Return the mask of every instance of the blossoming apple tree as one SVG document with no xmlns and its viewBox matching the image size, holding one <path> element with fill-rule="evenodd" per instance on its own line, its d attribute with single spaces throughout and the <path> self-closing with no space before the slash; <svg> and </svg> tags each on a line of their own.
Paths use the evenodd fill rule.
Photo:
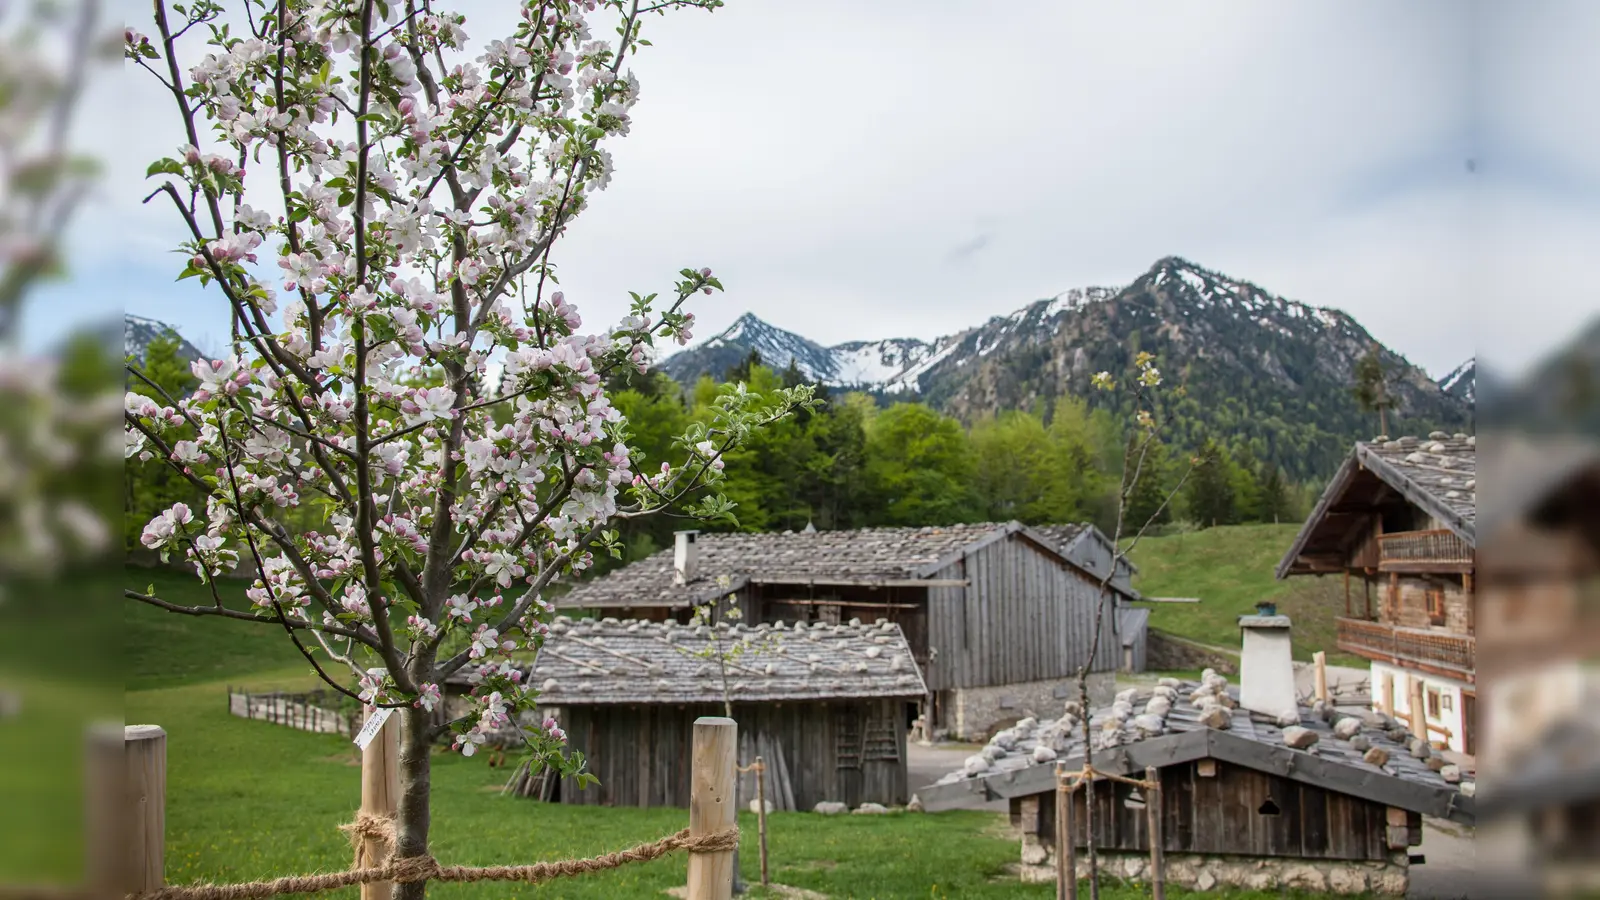
<svg viewBox="0 0 1600 900">
<path fill-rule="evenodd" d="M 723 389 L 708 420 L 688 427 L 675 460 L 640 460 L 629 450 L 627 421 L 606 400 L 605 377 L 628 367 L 646 370 L 660 341 L 688 342 L 693 322 L 684 302 L 722 287 L 709 269 L 684 269 L 667 297 L 633 294 L 630 314 L 612 328 L 587 333 L 574 303 L 557 290 L 552 247 L 613 173 L 605 143 L 628 133 L 640 80 L 628 69 L 646 13 L 720 6 L 719 0 L 524 0 L 514 30 L 472 52 L 463 16 L 424 0 L 250 0 L 234 10 L 209 0 L 155 3 L 153 37 L 129 29 L 124 52 L 169 92 L 182 136 L 176 153 L 151 165 L 151 201 L 169 207 L 185 229 L 180 278 L 197 278 L 232 310 L 233 353 L 194 365 L 199 387 L 187 397 L 127 395 L 127 456 L 166 460 L 206 497 L 203 509 L 177 503 L 148 522 L 141 543 L 189 566 L 206 583 L 243 562 L 254 574 L 247 610 L 216 603 L 187 607 L 136 589 L 126 597 L 180 613 L 242 619 L 281 629 L 327 683 L 371 706 L 397 710 L 404 720 L 397 850 L 402 857 L 427 853 L 430 745 L 445 735 L 466 755 L 536 701 L 509 656 L 540 647 L 552 607 L 542 594 L 555 578 L 589 569 L 597 552 L 620 552 L 609 522 L 679 507 L 704 518 L 729 514 L 731 503 L 716 493 L 724 454 L 754 430 L 812 402 L 807 387 L 760 396 L 739 385 Z M 563 774 L 580 774 L 583 761 L 562 751 L 560 730 L 549 722 L 523 728 L 534 751 Z M 462 672 L 471 685 L 466 714 L 434 726 L 445 680 Z M 597 37 L 600 21 L 616 24 L 611 38 Z"/>
</svg>

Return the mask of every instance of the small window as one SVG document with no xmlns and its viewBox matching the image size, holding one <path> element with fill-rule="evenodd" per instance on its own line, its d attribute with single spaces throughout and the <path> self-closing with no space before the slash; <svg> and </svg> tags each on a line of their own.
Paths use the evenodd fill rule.
<svg viewBox="0 0 1600 900">
<path fill-rule="evenodd" d="M 1431 626 L 1443 626 L 1446 621 L 1446 613 L 1443 589 L 1432 588 L 1427 591 L 1427 609 Z"/>
<path fill-rule="evenodd" d="M 1453 711 L 1453 698 L 1451 694 L 1443 694 L 1441 700 L 1442 709 L 1446 711 Z"/>
<path fill-rule="evenodd" d="M 1428 689 L 1426 693 L 1426 713 L 1429 718 L 1439 718 L 1441 714 L 1442 699 L 1440 691 L 1435 689 Z"/>
</svg>

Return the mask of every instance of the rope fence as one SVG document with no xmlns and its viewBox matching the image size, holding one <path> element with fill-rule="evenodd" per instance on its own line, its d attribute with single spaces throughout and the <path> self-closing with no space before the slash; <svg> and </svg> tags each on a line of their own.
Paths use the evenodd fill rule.
<svg viewBox="0 0 1600 900">
<path fill-rule="evenodd" d="M 691 835 L 688 828 L 667 837 L 619 851 L 588 858 L 543 861 L 526 865 L 444 866 L 431 856 L 388 857 L 378 866 L 354 867 L 346 871 L 282 877 L 263 881 L 229 884 L 204 884 L 162 887 L 155 890 L 126 894 L 126 900 L 262 900 L 284 894 L 307 894 L 364 884 L 383 882 L 400 884 L 424 881 L 454 882 L 507 881 L 534 883 L 614 869 L 631 863 L 652 861 L 680 850 L 693 854 L 723 853 L 737 848 L 740 833 L 736 827 L 705 835 Z M 352 823 L 339 828 L 349 834 L 359 862 L 364 841 L 375 840 L 392 849 L 396 829 L 392 818 L 362 814 Z"/>
<path fill-rule="evenodd" d="M 694 720 L 689 827 L 660 839 L 592 857 L 542 861 L 523 865 L 443 865 L 430 854 L 400 855 L 397 839 L 398 758 L 401 719 L 393 718 L 377 724 L 362 749 L 362 804 L 353 822 L 338 827 L 351 841 L 353 855 L 348 870 L 278 877 L 242 883 L 166 885 L 166 730 L 154 725 L 117 725 L 90 729 L 85 768 L 91 788 L 105 801 L 91 804 L 85 830 L 89 864 L 83 884 L 62 887 L 0 884 L 0 900 L 267 900 L 278 895 L 309 894 L 361 885 L 362 900 L 390 900 L 394 885 L 431 881 L 466 883 L 501 881 L 531 884 L 614 869 L 634 863 L 649 862 L 682 850 L 688 854 L 686 900 L 732 900 L 734 858 L 740 842 L 735 806 L 737 725 L 732 719 L 705 715 Z M 758 756 L 754 768 L 759 778 L 765 767 Z"/>
</svg>

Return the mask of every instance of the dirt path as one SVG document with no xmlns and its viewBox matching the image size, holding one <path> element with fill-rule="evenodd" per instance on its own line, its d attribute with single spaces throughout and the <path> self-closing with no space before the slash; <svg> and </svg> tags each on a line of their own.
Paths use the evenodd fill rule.
<svg viewBox="0 0 1600 900">
<path fill-rule="evenodd" d="M 953 744 L 941 744 L 925 746 L 913 740 L 908 743 L 908 769 L 910 792 L 914 794 L 951 772 L 961 768 L 966 758 L 981 749 L 975 745 Z M 985 802 L 975 796 L 962 804 L 959 808 L 1004 813 L 1009 812 L 1009 803 L 1004 800 Z"/>
</svg>

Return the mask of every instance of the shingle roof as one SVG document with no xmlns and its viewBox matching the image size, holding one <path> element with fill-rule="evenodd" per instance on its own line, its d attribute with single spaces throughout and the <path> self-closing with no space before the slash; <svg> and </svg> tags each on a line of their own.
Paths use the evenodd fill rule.
<svg viewBox="0 0 1600 900">
<path fill-rule="evenodd" d="M 1235 705 L 1226 711 L 1229 726 L 1222 731 L 1201 722 L 1203 711 L 1190 698 L 1203 684 L 1165 679 L 1161 688 L 1123 691 L 1115 705 L 1090 711 L 1094 765 L 1103 771 L 1135 775 L 1148 765 L 1160 766 L 1203 758 L 1219 759 L 1428 815 L 1470 823 L 1475 818 L 1473 801 L 1389 735 L 1404 735 L 1403 725 L 1374 713 L 1366 713 L 1359 736 L 1371 746 L 1383 748 L 1389 757 L 1382 767 L 1366 762 L 1363 752 L 1335 734 L 1334 728 L 1311 708 L 1301 707 L 1299 724 L 1319 737 L 1310 750 L 1293 749 L 1285 743 L 1283 727 L 1237 706 L 1238 688 L 1225 688 Z M 950 773 L 918 794 L 927 810 L 954 805 L 974 792 L 991 798 L 1023 796 L 1053 790 L 1055 759 L 1040 761 L 1034 754 L 1044 745 L 1071 769 L 1081 767 L 1085 750 L 1080 724 L 1058 720 L 1025 721 L 998 736 L 962 770 Z M 1170 687 L 1167 712 L 1151 709 L 1151 700 Z M 1121 723 L 1107 728 L 1108 719 Z"/>
<path fill-rule="evenodd" d="M 592 581 L 581 582 L 555 604 L 565 608 L 685 606 L 701 603 L 753 581 L 780 583 L 847 583 L 870 584 L 925 578 L 978 543 L 1028 529 L 1017 523 L 987 523 L 921 528 L 874 528 L 840 531 L 765 533 L 699 534 L 696 540 L 699 577 L 687 585 L 674 585 L 674 551 L 671 547 Z M 1040 535 L 1041 542 L 1054 548 L 1053 542 Z"/>
<path fill-rule="evenodd" d="M 1357 444 L 1357 454 L 1372 470 L 1398 490 L 1403 490 L 1402 485 L 1393 482 L 1392 475 L 1419 490 L 1423 496 L 1411 498 L 1471 542 L 1476 515 L 1476 438 L 1465 434 L 1448 435 L 1436 431 L 1425 439 L 1405 437 L 1389 441 Z"/>
<path fill-rule="evenodd" d="M 1034 526 L 1035 530 L 1056 541 L 1063 547 L 1068 546 L 1091 526 L 1085 523 L 1064 523 L 1057 524 Z"/>
<path fill-rule="evenodd" d="M 695 654 L 717 646 L 711 626 L 558 617 L 530 672 L 528 683 L 541 689 L 540 706 L 723 702 L 722 681 L 719 662 Z M 742 642 L 745 652 L 728 664 L 729 694 L 734 702 L 923 697 L 927 690 L 900 627 L 883 619 L 869 625 L 853 619 L 848 625 L 716 625 L 724 649 Z"/>
<path fill-rule="evenodd" d="M 1326 519 L 1338 519 L 1334 508 L 1364 469 L 1429 514 L 1469 545 L 1476 547 L 1475 529 L 1477 505 L 1476 460 L 1476 437 L 1468 435 L 1434 432 L 1426 438 L 1408 437 L 1358 442 L 1331 480 L 1276 570 L 1277 578 L 1286 577 Z M 1329 524 L 1336 534 L 1343 534 L 1343 524 Z"/>
<path fill-rule="evenodd" d="M 1110 551 L 1112 543 L 1111 539 L 1091 523 L 1061 523 L 1036 526 L 1032 526 L 1033 531 L 1057 542 L 1065 553 L 1071 555 L 1074 544 L 1087 537 L 1098 540 Z M 1086 553 L 1074 561 L 1085 564 L 1096 577 L 1103 577 L 1104 572 L 1095 572 L 1090 564 L 1094 561 L 1092 554 Z M 1138 567 L 1125 557 L 1120 565 L 1131 575 L 1138 572 Z"/>
</svg>

